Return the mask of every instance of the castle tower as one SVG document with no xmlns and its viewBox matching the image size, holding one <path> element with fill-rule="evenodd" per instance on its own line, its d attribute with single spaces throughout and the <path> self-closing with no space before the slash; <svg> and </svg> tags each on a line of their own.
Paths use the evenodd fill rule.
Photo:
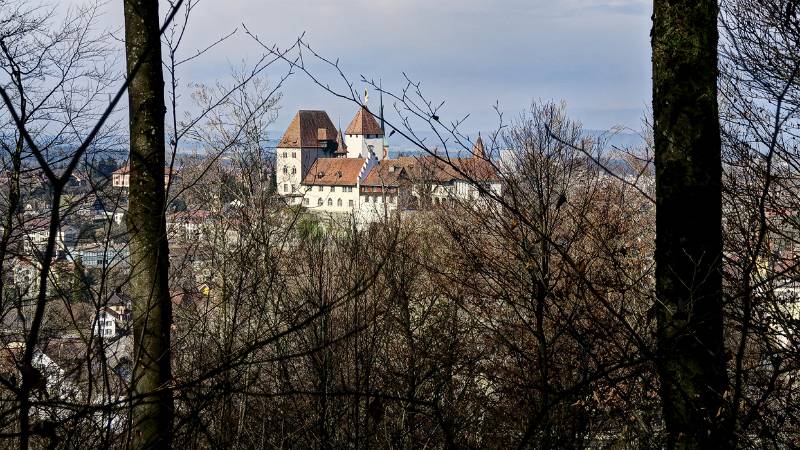
<svg viewBox="0 0 800 450">
<path fill-rule="evenodd" d="M 373 115 L 364 105 L 358 111 L 353 119 L 345 131 L 345 140 L 348 158 L 369 158 L 370 154 L 381 155 L 383 152 L 384 138 L 384 133 L 380 126 Z"/>
<path fill-rule="evenodd" d="M 282 196 L 290 198 L 289 204 L 299 204 L 303 197 L 300 184 L 311 166 L 318 158 L 331 157 L 336 149 L 336 141 L 338 132 L 325 111 L 317 110 L 300 110 L 295 116 L 276 147 L 277 156 L 276 161 L 277 183 L 278 191 Z"/>
</svg>

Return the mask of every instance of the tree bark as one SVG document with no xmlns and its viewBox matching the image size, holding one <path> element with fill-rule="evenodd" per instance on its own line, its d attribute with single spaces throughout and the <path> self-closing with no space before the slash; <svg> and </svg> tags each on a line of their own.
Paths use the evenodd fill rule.
<svg viewBox="0 0 800 450">
<path fill-rule="evenodd" d="M 658 351 L 657 359 L 668 448 L 723 448 L 729 446 L 724 425 L 723 398 L 727 385 L 724 355 L 721 264 L 722 250 L 721 171 L 721 148 L 717 96 L 717 22 L 718 8 L 716 0 L 654 0 L 652 39 L 653 63 L 653 100 L 656 182 L 656 298 Z"/>
<path fill-rule="evenodd" d="M 164 118 L 165 110 L 163 77 L 161 61 L 158 0 L 124 0 L 127 67 L 129 77 L 139 63 L 128 89 L 130 132 L 130 181 L 127 223 L 130 236 L 131 274 L 131 293 L 133 306 L 134 362 L 131 415 L 133 448 L 169 448 L 171 444 L 171 432 L 174 408 L 171 387 L 170 337 L 171 309 L 168 287 L 168 247 L 165 222 L 165 188 L 164 181 L 165 147 Z"/>
</svg>

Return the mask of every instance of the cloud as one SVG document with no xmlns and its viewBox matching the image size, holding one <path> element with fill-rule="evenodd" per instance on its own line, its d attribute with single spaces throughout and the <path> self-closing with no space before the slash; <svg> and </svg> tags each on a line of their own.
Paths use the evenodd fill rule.
<svg viewBox="0 0 800 450">
<path fill-rule="evenodd" d="M 243 23 L 266 41 L 287 45 L 305 31 L 307 39 L 320 53 L 340 60 L 348 75 L 356 79 L 361 75 L 383 79 L 386 87 L 399 88 L 403 71 L 420 80 L 430 97 L 447 100 L 447 108 L 455 116 L 473 113 L 473 128 L 488 128 L 494 121 L 491 105 L 497 100 L 510 112 L 521 110 L 534 98 L 564 99 L 586 124 L 597 129 L 624 121 L 634 127 L 640 121 L 630 112 L 640 110 L 650 101 L 649 2 L 638 0 L 230 0 L 224 1 L 202 0 L 193 13 L 184 48 L 187 53 L 213 42 L 216 38 L 238 27 L 238 35 L 194 63 L 182 75 L 182 81 L 207 81 L 226 76 L 228 66 L 256 58 L 260 53 L 257 45 L 241 33 Z M 284 112 L 278 122 L 288 122 L 296 108 L 319 107 L 331 110 L 333 115 L 349 121 L 352 107 L 335 101 L 300 76 L 288 83 L 284 92 Z M 121 27 L 121 2 L 108 2 L 104 22 Z"/>
</svg>

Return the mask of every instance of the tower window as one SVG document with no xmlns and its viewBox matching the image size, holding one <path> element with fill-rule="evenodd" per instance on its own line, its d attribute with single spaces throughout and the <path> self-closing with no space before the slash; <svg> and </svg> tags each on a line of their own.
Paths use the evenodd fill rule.
<svg viewBox="0 0 800 450">
<path fill-rule="evenodd" d="M 318 206 L 322 206 L 323 204 L 323 200 L 324 199 L 320 198 L 318 200 Z"/>
<path fill-rule="evenodd" d="M 332 206 L 333 205 L 333 201 L 332 198 L 329 198 L 327 204 L 328 202 L 328 206 Z"/>
</svg>

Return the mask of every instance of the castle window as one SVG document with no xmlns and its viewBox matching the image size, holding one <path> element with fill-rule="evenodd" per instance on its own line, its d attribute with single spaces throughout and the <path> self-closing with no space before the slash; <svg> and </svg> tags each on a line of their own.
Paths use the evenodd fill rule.
<svg viewBox="0 0 800 450">
<path fill-rule="evenodd" d="M 287 157 L 287 152 L 284 151 L 282 154 L 282 157 L 285 158 Z"/>
<path fill-rule="evenodd" d="M 283 166 L 283 173 L 286 174 L 288 173 L 288 169 L 287 166 Z"/>
<path fill-rule="evenodd" d="M 323 186 L 319 186 L 318 189 L 318 191 L 322 192 L 324 189 L 324 187 Z"/>
<path fill-rule="evenodd" d="M 283 188 L 284 192 L 288 192 L 288 184 L 284 184 Z"/>
<path fill-rule="evenodd" d="M 354 202 L 351 198 L 348 202 L 348 206 L 352 208 L 354 206 Z"/>
<path fill-rule="evenodd" d="M 292 158 L 296 158 L 296 153 L 294 152 L 292 152 Z"/>
<path fill-rule="evenodd" d="M 303 198 L 303 205 L 308 205 L 309 203 L 309 199 L 307 198 Z"/>
<path fill-rule="evenodd" d="M 369 203 L 369 196 L 364 196 L 364 201 L 365 203 Z"/>
<path fill-rule="evenodd" d="M 342 206 L 342 200 L 341 198 L 337 200 L 337 206 L 340 207 Z"/>
<path fill-rule="evenodd" d="M 296 174 L 296 168 L 294 167 L 292 167 L 291 172 L 293 175 Z"/>
<path fill-rule="evenodd" d="M 328 202 L 328 206 L 333 206 L 333 202 L 332 198 L 329 198 L 327 204 Z"/>
<path fill-rule="evenodd" d="M 324 199 L 320 198 L 318 200 L 318 206 L 322 206 L 323 204 L 323 200 Z"/>
</svg>

